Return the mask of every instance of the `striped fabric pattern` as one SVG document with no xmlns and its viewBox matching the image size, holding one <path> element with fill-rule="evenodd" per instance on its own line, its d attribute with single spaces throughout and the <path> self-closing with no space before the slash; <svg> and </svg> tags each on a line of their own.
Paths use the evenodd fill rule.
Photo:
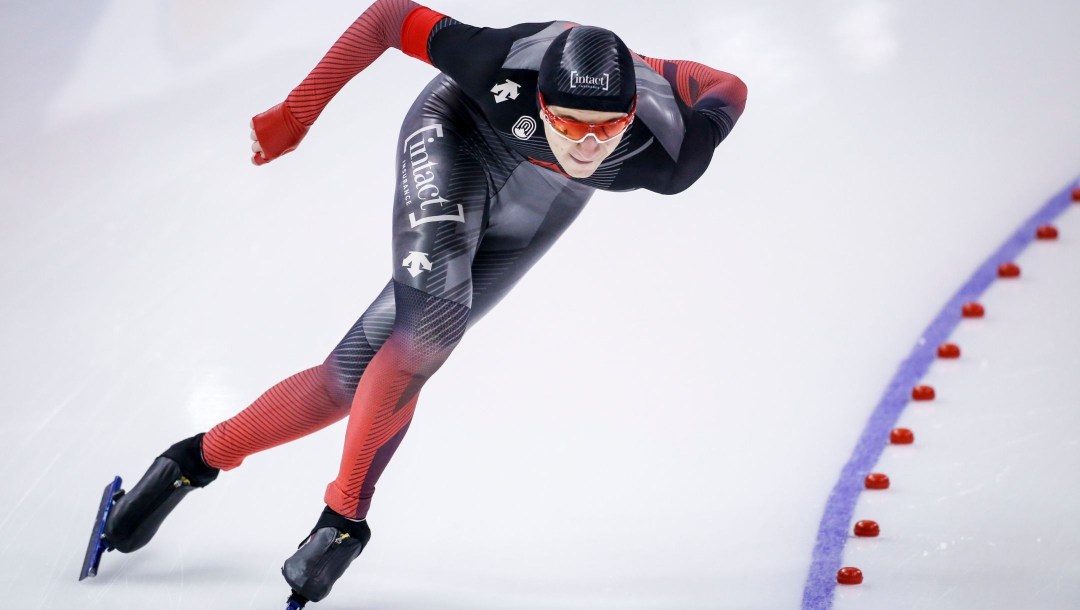
<svg viewBox="0 0 1080 610">
<path fill-rule="evenodd" d="M 403 23 L 410 12 L 422 6 L 410 0 L 377 0 L 355 20 L 353 24 L 342 34 L 323 58 L 302 82 L 291 92 L 286 101 L 286 105 L 300 123 L 307 127 L 312 125 L 332 98 L 341 90 L 348 81 L 365 69 L 390 47 L 402 49 L 401 32 Z"/>
<path fill-rule="evenodd" d="M 293 375 L 269 389 L 252 404 L 235 416 L 213 427 L 203 438 L 203 459 L 209 466 L 225 470 L 237 468 L 246 456 L 295 440 L 338 421 L 348 415 L 350 404 L 335 401 L 329 390 L 327 370 L 324 364 Z"/>
<path fill-rule="evenodd" d="M 247 456 L 283 444 L 319 430 L 348 416 L 359 381 L 365 369 L 390 334 L 395 318 L 393 282 L 390 281 L 321 365 L 297 374 L 277 384 L 238 414 L 212 428 L 203 439 L 204 458 L 209 465 L 226 471 L 239 466 Z"/>
<path fill-rule="evenodd" d="M 443 364 L 465 333 L 470 309 L 458 303 L 430 295 L 395 282 L 396 319 L 393 332 L 369 364 L 356 391 L 349 420 L 341 465 L 337 479 L 327 486 L 325 503 L 338 514 L 355 519 L 365 518 L 374 492 L 375 483 L 411 423 L 421 387 Z"/>
<path fill-rule="evenodd" d="M 669 60 L 640 56 L 650 67 L 671 83 L 684 103 L 693 108 L 703 99 L 721 100 L 729 113 L 733 122 L 739 118 L 744 110 L 746 99 L 746 87 L 738 77 L 696 62 L 684 60 Z"/>
</svg>

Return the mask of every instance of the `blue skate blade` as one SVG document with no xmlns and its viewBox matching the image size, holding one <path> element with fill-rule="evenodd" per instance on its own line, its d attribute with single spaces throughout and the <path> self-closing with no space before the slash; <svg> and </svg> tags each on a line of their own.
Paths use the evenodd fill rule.
<svg viewBox="0 0 1080 610">
<path fill-rule="evenodd" d="M 96 576 L 98 568 L 102 555 L 109 547 L 104 535 L 105 525 L 116 495 L 121 490 L 122 478 L 117 475 L 112 482 L 105 487 L 96 517 L 93 526 L 80 574 L 79 581 L 91 576 Z"/>
</svg>

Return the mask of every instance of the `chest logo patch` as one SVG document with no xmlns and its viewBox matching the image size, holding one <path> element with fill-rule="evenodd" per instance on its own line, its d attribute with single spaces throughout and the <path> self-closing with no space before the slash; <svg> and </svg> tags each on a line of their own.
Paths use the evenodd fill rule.
<svg viewBox="0 0 1080 610">
<path fill-rule="evenodd" d="M 520 85 L 508 79 L 504 83 L 495 85 L 490 91 L 494 94 L 496 103 L 501 103 L 505 101 L 518 98 L 520 91 Z"/>
<path fill-rule="evenodd" d="M 530 116 L 524 115 L 517 120 L 512 129 L 512 132 L 515 137 L 521 140 L 529 140 L 535 132 L 537 128 L 537 121 Z"/>
</svg>

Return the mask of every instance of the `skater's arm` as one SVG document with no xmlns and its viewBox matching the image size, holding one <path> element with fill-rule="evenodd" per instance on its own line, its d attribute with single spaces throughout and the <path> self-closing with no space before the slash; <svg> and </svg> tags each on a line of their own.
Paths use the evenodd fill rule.
<svg viewBox="0 0 1080 610">
<path fill-rule="evenodd" d="M 745 108 L 747 89 L 742 80 L 733 75 L 692 61 L 659 59 L 640 56 L 651 68 L 667 80 L 676 96 L 683 116 L 685 132 L 677 161 L 656 191 L 666 194 L 678 193 L 692 185 L 705 171 L 711 162 L 714 150 L 730 133 Z"/>
<path fill-rule="evenodd" d="M 660 59 L 640 56 L 650 67 L 667 80 L 681 101 L 693 110 L 695 115 L 699 115 L 708 120 L 714 141 L 714 147 L 727 137 L 744 110 L 747 96 L 747 89 L 743 81 L 736 76 L 693 61 Z"/>
<path fill-rule="evenodd" d="M 295 149 L 325 107 L 347 82 L 374 62 L 383 52 L 392 47 L 429 62 L 426 49 L 428 37 L 431 31 L 445 16 L 409 0 L 376 0 L 341 36 L 312 71 L 289 95 L 285 101 L 252 118 L 253 162 L 259 166 Z"/>
</svg>

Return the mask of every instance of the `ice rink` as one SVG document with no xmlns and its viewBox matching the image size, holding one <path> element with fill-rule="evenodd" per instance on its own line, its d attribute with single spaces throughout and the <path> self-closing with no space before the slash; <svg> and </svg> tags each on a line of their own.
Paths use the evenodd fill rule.
<svg viewBox="0 0 1080 610">
<path fill-rule="evenodd" d="M 1054 609 L 1080 607 L 1080 312 L 1080 205 L 1069 202 L 1080 168 L 1080 2 L 876 0 L 480 3 L 434 0 L 427 5 L 469 24 L 495 26 L 560 18 L 612 28 L 638 53 L 698 61 L 740 76 L 750 88 L 746 112 L 700 182 L 677 196 L 600 192 L 552 251 L 466 338 L 424 391 L 411 430 L 380 481 L 371 512 L 372 542 L 318 610 Z M 336 97 L 297 151 L 262 168 L 249 164 L 248 119 L 284 99 L 368 2 L 82 0 L 72 4 L 12 0 L 0 8 L 0 82 L 4 83 L 0 184 L 0 341 L 4 443 L 0 444 L 0 587 L 11 607 L 73 609 L 282 608 L 288 589 L 278 570 L 319 516 L 325 486 L 337 474 L 344 424 L 255 456 L 184 501 L 148 547 L 131 555 L 108 553 L 95 579 L 76 581 L 101 488 L 118 473 L 131 485 L 167 446 L 233 415 L 282 378 L 320 363 L 388 280 L 396 128 L 434 68 L 391 49 Z M 937 346 L 936 332 L 962 348 L 958 360 L 918 359 Z M 960 321 L 953 306 L 974 290 L 987 315 Z M 1020 243 L 1036 220 L 1057 226 L 1060 238 Z M 856 493 L 869 470 L 889 475 L 890 489 Z M 833 588 L 840 565 L 860 567 L 864 583 Z M 1018 279 L 990 278 L 1001 253 L 1022 269 Z M 915 431 L 911 446 L 885 446 L 893 423 Z M 877 539 L 844 534 L 862 518 L 881 524 Z M 915 383 L 935 387 L 933 402 L 906 404 Z"/>
</svg>

